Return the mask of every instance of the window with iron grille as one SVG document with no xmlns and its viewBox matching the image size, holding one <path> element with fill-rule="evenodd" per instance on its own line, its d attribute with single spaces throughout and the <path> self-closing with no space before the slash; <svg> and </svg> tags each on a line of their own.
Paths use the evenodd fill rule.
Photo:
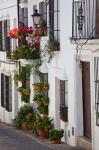
<svg viewBox="0 0 99 150">
<path fill-rule="evenodd" d="M 11 112 L 12 110 L 12 82 L 11 77 L 5 75 L 1 73 L 1 106 L 5 108 L 8 112 Z"/>
<path fill-rule="evenodd" d="M 98 0 L 73 0 L 72 3 L 72 38 L 75 39 L 87 38 L 88 39 L 95 38 L 99 37 L 99 4 Z"/>
<path fill-rule="evenodd" d="M 19 6 L 19 23 L 24 23 L 25 26 L 28 26 L 28 8 L 20 8 Z"/>
<path fill-rule="evenodd" d="M 23 76 L 24 78 L 22 82 L 22 88 L 29 89 L 30 89 L 30 71 L 29 66 L 25 67 L 21 67 L 19 70 L 19 71 Z M 21 100 L 24 101 L 24 97 L 25 96 L 21 95 Z M 28 99 L 29 101 L 30 97 L 28 94 Z"/>
<path fill-rule="evenodd" d="M 40 83 L 48 83 L 48 73 L 40 73 Z M 48 97 L 48 91 L 46 92 L 45 92 L 42 94 Z"/>
<path fill-rule="evenodd" d="M 8 33 L 10 29 L 10 20 L 3 20 L 5 21 L 0 21 L 0 50 L 3 50 L 10 51 L 10 38 L 8 37 Z"/>
<path fill-rule="evenodd" d="M 59 23 L 59 17 L 60 13 L 59 6 L 59 0 L 49 0 L 49 37 L 51 41 L 55 40 L 59 42 L 60 38 L 60 34 Z"/>
<path fill-rule="evenodd" d="M 60 105 L 62 105 L 66 106 L 66 104 L 67 106 L 66 101 L 68 101 L 68 81 L 60 80 Z"/>
<path fill-rule="evenodd" d="M 40 83 L 48 83 L 48 73 L 40 73 Z"/>
<path fill-rule="evenodd" d="M 66 81 L 60 80 L 60 116 L 61 120 L 66 121 L 64 122 L 68 121 L 68 81 Z"/>
<path fill-rule="evenodd" d="M 41 14 L 41 18 L 47 23 L 47 28 L 49 32 L 49 40 L 52 41 L 54 40 L 55 41 L 59 42 L 60 40 L 60 26 L 59 22 L 60 24 L 59 15 L 60 15 L 59 4 L 60 0 L 49 0 L 48 2 L 46 1 L 40 2 L 39 5 L 39 13 Z"/>
<path fill-rule="evenodd" d="M 94 60 L 94 73 L 95 87 L 95 99 L 96 113 L 96 125 L 99 126 L 99 57 L 95 57 Z"/>
</svg>

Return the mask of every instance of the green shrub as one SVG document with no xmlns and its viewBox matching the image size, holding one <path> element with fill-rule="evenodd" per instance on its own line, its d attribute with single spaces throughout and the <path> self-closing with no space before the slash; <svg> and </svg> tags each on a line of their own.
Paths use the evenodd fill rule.
<svg viewBox="0 0 99 150">
<path fill-rule="evenodd" d="M 13 126 L 19 128 L 20 128 L 23 122 L 28 122 L 26 123 L 32 122 L 34 118 L 33 117 L 34 113 L 33 115 L 33 110 L 31 106 L 27 105 L 24 105 L 24 107 L 23 105 L 17 113 L 16 117 L 13 121 Z"/>
<path fill-rule="evenodd" d="M 53 129 L 49 131 L 49 136 L 50 140 L 54 141 L 53 140 L 61 139 L 62 138 L 64 133 L 63 129 L 59 130 L 57 130 Z"/>
</svg>

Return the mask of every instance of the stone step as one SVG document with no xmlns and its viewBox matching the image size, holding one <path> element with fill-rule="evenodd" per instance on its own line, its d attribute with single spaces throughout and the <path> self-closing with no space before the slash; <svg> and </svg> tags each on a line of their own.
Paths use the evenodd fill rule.
<svg viewBox="0 0 99 150">
<path fill-rule="evenodd" d="M 85 149 L 86 150 L 92 150 L 92 144 L 90 140 L 84 137 L 78 137 L 77 140 L 77 145 Z"/>
</svg>

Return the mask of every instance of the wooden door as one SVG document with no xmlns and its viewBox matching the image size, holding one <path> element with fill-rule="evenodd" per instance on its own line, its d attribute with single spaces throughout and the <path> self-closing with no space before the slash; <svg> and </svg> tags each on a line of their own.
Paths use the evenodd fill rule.
<svg viewBox="0 0 99 150">
<path fill-rule="evenodd" d="M 90 139 L 91 139 L 91 108 L 90 93 L 90 63 L 88 62 L 82 62 L 82 82 L 83 96 L 83 113 L 84 127 L 84 136 Z"/>
</svg>

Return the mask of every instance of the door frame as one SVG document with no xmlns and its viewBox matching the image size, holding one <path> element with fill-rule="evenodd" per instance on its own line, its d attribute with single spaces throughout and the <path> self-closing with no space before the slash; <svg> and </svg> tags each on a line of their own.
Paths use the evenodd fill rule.
<svg viewBox="0 0 99 150">
<path fill-rule="evenodd" d="M 86 61 L 82 61 L 81 64 L 82 62 L 82 100 L 83 104 L 82 102 L 83 106 L 83 136 L 89 139 L 90 141 L 92 138 L 92 121 L 91 110 L 91 79 L 90 66 L 91 66 L 90 62 Z M 85 94 L 86 95 L 86 94 L 83 89 L 84 88 L 83 85 L 83 80 L 84 82 L 83 78 L 84 80 L 83 75 L 83 63 L 86 63 L 85 68 L 88 63 L 89 67 L 88 65 L 89 69 L 88 67 L 89 71 L 89 81 L 88 79 L 89 83 L 88 81 L 89 89 L 90 91 L 88 93 L 90 94 L 86 96 L 88 96 L 87 98 L 89 99 L 90 108 L 88 109 L 90 109 L 89 112 L 84 108 L 84 102 L 86 105 L 85 101 L 86 103 L 86 98 L 85 100 L 86 97 L 84 97 L 84 92 Z M 89 117 L 90 123 L 90 128 L 88 128 L 88 124 L 86 124 L 86 118 L 84 112 L 85 109 L 87 112 L 87 113 L 90 113 L 90 119 Z M 89 129 L 89 134 L 88 136 L 88 132 L 85 131 L 87 130 L 88 131 Z"/>
</svg>

